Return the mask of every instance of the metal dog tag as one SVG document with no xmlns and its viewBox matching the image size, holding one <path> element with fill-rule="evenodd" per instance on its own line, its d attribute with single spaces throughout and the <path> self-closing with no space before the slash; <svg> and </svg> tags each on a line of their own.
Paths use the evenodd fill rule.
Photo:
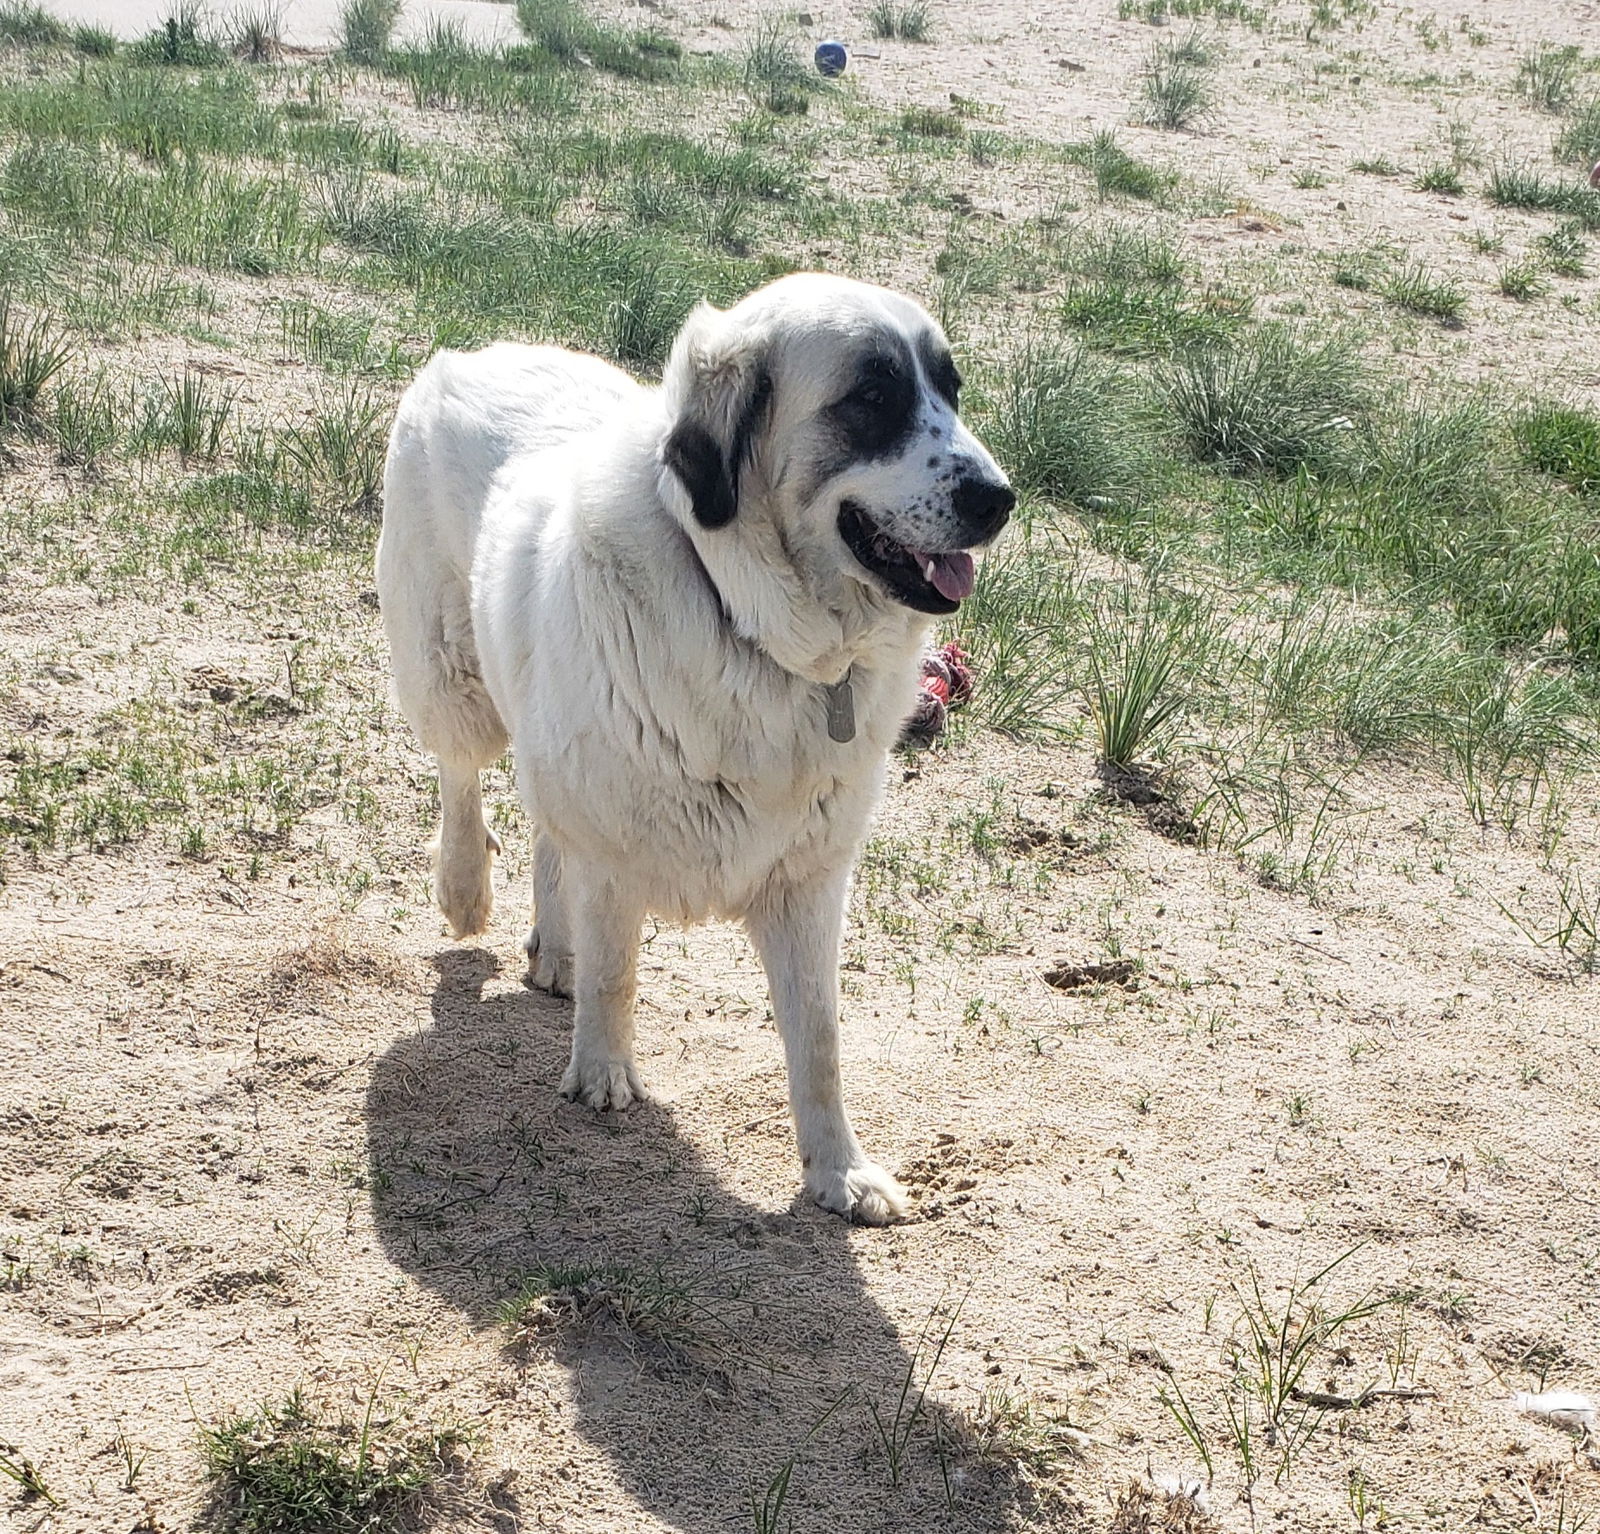
<svg viewBox="0 0 1600 1534">
<path fill-rule="evenodd" d="M 825 688 L 827 703 L 827 725 L 830 738 L 837 743 L 847 743 L 853 740 L 856 732 L 853 691 L 851 683 L 851 672 L 847 672 L 842 680 Z"/>
</svg>

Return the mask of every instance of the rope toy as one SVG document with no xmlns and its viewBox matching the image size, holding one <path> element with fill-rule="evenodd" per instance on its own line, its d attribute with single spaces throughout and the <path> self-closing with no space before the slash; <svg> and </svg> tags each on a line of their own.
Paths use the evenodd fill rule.
<svg viewBox="0 0 1600 1534">
<path fill-rule="evenodd" d="M 967 653 L 954 641 L 923 654 L 918 696 L 913 710 L 903 726 L 900 745 L 928 745 L 945 730 L 949 708 L 967 703 L 973 695 L 974 677 Z"/>
</svg>

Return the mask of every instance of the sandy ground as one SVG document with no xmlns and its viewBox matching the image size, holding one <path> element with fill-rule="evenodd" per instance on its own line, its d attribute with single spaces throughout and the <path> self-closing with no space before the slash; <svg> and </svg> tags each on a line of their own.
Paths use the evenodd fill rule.
<svg viewBox="0 0 1600 1534">
<path fill-rule="evenodd" d="M 451 945 L 425 900 L 429 770 L 391 706 L 366 572 L 334 565 L 322 578 L 188 594 L 149 584 L 118 596 L 20 567 L 0 579 L 5 733 L 86 740 L 130 697 L 203 724 L 213 762 L 295 751 L 332 786 L 285 840 L 234 830 L 201 860 L 181 856 L 173 829 L 112 853 L 8 859 L 0 904 L 0 1433 L 39 1466 L 60 1506 L 17 1494 L 0 1511 L 16 1531 L 218 1528 L 198 1471 L 197 1426 L 300 1385 L 356 1417 L 365 1404 L 471 1430 L 472 1457 L 427 1517 L 438 1530 L 684 1531 L 754 1528 L 747 1502 L 793 1457 L 796 1530 L 1106 1529 L 1128 1483 L 1203 1473 L 1160 1396 L 1174 1378 L 1195 1407 L 1216 1462 L 1209 1517 L 1222 1529 L 1571 1529 L 1600 1514 L 1593 1446 L 1513 1412 L 1511 1393 L 1544 1385 L 1600 1393 L 1600 1043 L 1595 983 L 1522 940 L 1501 909 L 1552 922 L 1556 882 L 1536 838 L 1474 828 L 1454 791 L 1399 763 L 1362 770 L 1335 877 L 1316 903 L 1265 887 L 1231 857 L 1175 842 L 1100 793 L 1086 743 L 1024 748 L 973 731 L 893 770 L 853 901 L 845 964 L 848 1093 L 865 1140 L 913 1189 L 914 1217 L 891 1231 L 852 1230 L 798 1199 L 779 1048 L 752 953 L 733 929 L 653 930 L 642 969 L 641 1061 L 657 1100 L 627 1116 L 600 1119 L 555 1097 L 571 1013 L 519 982 L 527 849 L 502 775 L 501 915 L 488 942 Z M 1127 143 L 1245 183 L 1266 212 L 1191 223 L 1227 263 L 1381 233 L 1483 275 L 1453 216 L 1466 206 L 1347 171 L 1367 151 L 1413 162 L 1458 112 L 1489 145 L 1541 150 L 1550 127 L 1506 95 L 1519 50 L 1538 37 L 1600 45 L 1596 5 L 1390 7 L 1333 42 L 1379 62 L 1329 96 L 1303 77 L 1295 38 L 1232 29 L 1217 126 L 1183 139 L 1124 126 Z M 982 98 L 1016 131 L 1068 137 L 1123 118 L 1148 31 L 1100 5 L 1043 17 L 1015 4 L 965 6 L 935 45 L 881 44 L 861 87 L 882 101 Z M 1318 1350 L 1308 1386 L 1369 1405 L 1331 1410 L 1280 1481 L 1272 1452 L 1248 1502 L 1223 1403 L 1257 1274 L 1269 1309 L 1288 1305 L 1291 1284 L 1349 1253 L 1325 1286 L 1327 1305 L 1390 1301 Z M 1571 312 L 1480 305 L 1466 333 L 1418 329 L 1397 366 L 1484 379 L 1541 366 L 1576 390 L 1593 389 L 1593 301 Z M 679 1336 L 641 1335 L 604 1310 L 517 1336 L 498 1317 L 530 1266 L 607 1262 L 678 1285 L 695 1303 Z M 290 654 L 329 682 L 302 714 L 213 701 L 196 668 L 239 680 L 243 699 L 285 687 Z M 944 1413 L 938 1434 L 919 1421 L 897 1477 L 880 1435 L 908 1375 Z M 756 8 L 724 3 L 653 13 L 695 45 L 719 46 Z M 1575 785 L 1561 853 L 1600 867 L 1600 784 Z M 0 479 L 0 510 L 63 493 L 51 470 L 26 462 Z M 1133 958 L 1129 982 L 1059 991 L 1046 968 Z M 860 32 L 854 13 L 817 6 L 812 31 Z M 292 6 L 294 34 L 315 45 L 328 12 Z M 1326 189 L 1294 189 L 1290 166 L 1327 166 Z M 148 24 L 132 3 L 98 9 L 129 33 Z M 1028 188 L 974 181 L 979 195 L 1024 199 Z M 118 1436 L 145 1456 L 130 1487 Z M 1541 223 L 1497 216 L 1513 241 Z"/>
</svg>

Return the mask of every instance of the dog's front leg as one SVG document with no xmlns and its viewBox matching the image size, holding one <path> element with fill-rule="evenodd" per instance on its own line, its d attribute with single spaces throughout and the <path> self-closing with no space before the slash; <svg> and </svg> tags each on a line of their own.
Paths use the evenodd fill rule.
<svg viewBox="0 0 1600 1534">
<path fill-rule="evenodd" d="M 905 1213 L 904 1193 L 894 1178 L 863 1153 L 843 1105 L 838 1043 L 838 965 L 846 880 L 838 877 L 768 890 L 759 905 L 746 913 L 746 923 L 768 977 L 775 1019 L 785 1047 L 791 1104 L 806 1188 L 824 1208 L 868 1224 L 885 1224 Z"/>
<path fill-rule="evenodd" d="M 625 880 L 567 868 L 564 876 L 573 947 L 574 989 L 576 1004 L 572 1057 L 559 1088 L 564 1095 L 596 1109 L 623 1109 L 645 1094 L 633 1058 L 634 1022 L 637 962 L 643 906 L 628 893 Z"/>
</svg>

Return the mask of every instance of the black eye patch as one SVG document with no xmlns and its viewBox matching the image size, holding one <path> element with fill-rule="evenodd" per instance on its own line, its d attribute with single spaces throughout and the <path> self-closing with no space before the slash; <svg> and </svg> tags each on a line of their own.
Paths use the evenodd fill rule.
<svg viewBox="0 0 1600 1534">
<path fill-rule="evenodd" d="M 930 383 L 937 393 L 954 409 L 958 408 L 959 396 L 962 380 L 948 348 L 941 339 L 937 340 L 931 335 L 924 335 L 919 343 L 919 354 Z"/>
<path fill-rule="evenodd" d="M 904 444 L 914 427 L 916 415 L 916 382 L 908 369 L 894 358 L 875 354 L 864 359 L 848 392 L 832 408 L 854 457 L 869 458 L 890 457 Z"/>
</svg>

